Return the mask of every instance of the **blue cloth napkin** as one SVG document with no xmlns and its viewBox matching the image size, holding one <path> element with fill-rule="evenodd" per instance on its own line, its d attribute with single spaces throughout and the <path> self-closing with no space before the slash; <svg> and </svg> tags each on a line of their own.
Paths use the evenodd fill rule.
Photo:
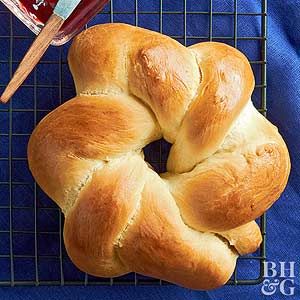
<svg viewBox="0 0 300 300">
<path fill-rule="evenodd" d="M 300 298 L 300 193 L 300 98 L 300 0 L 271 0 L 268 7 L 267 78 L 267 116 L 279 129 L 289 147 L 292 163 L 292 170 L 288 185 L 280 200 L 274 204 L 267 214 L 267 260 L 276 264 L 276 270 L 279 271 L 279 262 L 295 262 L 295 274 L 294 283 L 287 282 L 282 291 L 289 294 L 289 287 L 295 287 L 294 294 L 290 299 Z M 151 286 L 143 287 L 125 286 L 103 287 L 64 287 L 0 288 L 0 300 L 16 299 L 90 299 L 214 299 L 218 300 L 274 299 L 285 299 L 285 295 L 279 290 L 279 285 L 275 285 L 276 291 L 270 297 L 262 293 L 262 284 L 250 286 L 225 286 L 215 291 L 205 292 L 194 291 L 174 286 Z M 32 76 L 28 78 L 27 84 L 33 84 L 35 79 L 40 85 L 58 85 L 58 65 L 43 63 L 37 67 L 36 79 Z M 259 35 L 260 27 L 260 17 L 239 16 L 238 35 L 243 36 Z M 53 88 L 37 90 L 38 105 L 38 109 L 52 109 L 58 105 L 58 91 Z M 5 84 L 9 77 L 9 66 L 5 61 L 10 55 L 9 39 L 0 38 L 0 84 Z M 207 19 L 203 17 L 187 16 L 187 35 L 208 35 Z M 228 36 L 232 34 L 232 16 L 225 17 L 214 16 L 213 36 Z M 183 20 L 181 14 L 165 15 L 163 26 L 164 34 L 177 35 L 178 30 L 183 30 Z M 21 89 L 16 96 L 12 106 L 16 108 L 33 108 L 34 89 L 29 87 Z M 14 132 L 27 133 L 33 129 L 34 125 L 28 114 L 15 112 L 13 116 Z M 259 47 L 253 41 L 245 41 L 238 44 L 251 60 L 260 60 Z M 62 91 L 64 101 L 75 94 L 67 66 L 62 65 L 62 71 L 65 87 Z M 254 0 L 248 1 L 238 0 L 238 12 L 260 12 L 262 1 Z M 139 26 L 159 30 L 158 16 L 154 14 L 139 15 Z M 13 55 L 14 60 L 19 60 L 31 42 L 20 38 L 15 40 Z M 233 0 L 213 0 L 214 11 L 233 11 Z M 13 156 L 26 156 L 26 138 L 14 140 Z M 25 171 L 26 166 L 19 162 L 16 166 L 15 181 L 32 180 L 31 175 Z M 50 48 L 44 57 L 45 61 L 58 60 L 61 54 L 64 58 L 69 45 L 65 45 L 62 55 L 57 48 Z M 10 20 L 7 14 L 0 14 L 0 36 L 9 36 Z M 189 0 L 186 5 L 188 10 L 207 10 L 209 1 Z M 114 10 L 134 10 L 134 0 L 115 0 Z M 159 1 L 139 0 L 139 9 L 155 11 L 159 9 Z M 170 1 L 165 0 L 164 10 L 183 10 L 182 0 Z M 13 27 L 14 35 L 29 35 L 29 31 L 14 18 Z M 8 132 L 8 114 L 0 113 L 0 132 Z M 135 23 L 134 15 L 115 15 L 115 21 Z M 8 156 L 8 140 L 2 138 L 0 146 L 0 157 Z M 0 180 L 7 178 L 8 165 L 0 160 Z M 90 23 L 110 22 L 110 14 L 102 14 Z M 239 277 L 252 276 L 248 266 L 240 266 Z M 278 275 L 269 280 L 281 283 L 284 279 Z M 0 215 L 0 226 L 6 226 L 5 217 Z M 41 110 L 36 118 L 41 119 L 44 114 Z M 259 98 L 257 92 L 254 95 L 254 102 Z M 4 195 L 6 191 L 0 190 L 0 197 Z M 188 39 L 189 45 L 197 40 Z M 256 79 L 258 85 L 260 79 L 258 74 Z M 58 219 L 53 215 L 52 220 Z"/>
</svg>

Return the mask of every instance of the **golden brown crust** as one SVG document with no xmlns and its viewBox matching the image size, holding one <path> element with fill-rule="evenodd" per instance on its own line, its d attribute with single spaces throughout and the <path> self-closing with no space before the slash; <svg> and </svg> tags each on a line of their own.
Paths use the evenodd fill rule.
<svg viewBox="0 0 300 300">
<path fill-rule="evenodd" d="M 240 255 L 245 255 L 256 251 L 260 245 L 262 241 L 262 237 L 260 229 L 256 222 L 252 221 L 244 225 L 228 230 L 229 231 L 218 232 L 218 234 L 224 237 L 229 243 L 232 246 L 237 250 Z"/>
<path fill-rule="evenodd" d="M 184 119 L 175 142 L 171 150 L 168 162 L 168 170 L 172 172 L 185 172 L 189 171 L 198 163 L 216 152 L 223 141 L 233 122 L 241 112 L 250 97 L 254 87 L 254 77 L 249 63 L 245 56 L 235 49 L 227 45 L 213 42 L 207 42 L 194 45 L 190 48 L 196 56 L 199 67 L 201 71 L 202 77 L 198 95 L 192 104 Z"/>
<path fill-rule="evenodd" d="M 201 233 L 188 228 L 182 221 L 179 210 L 176 206 L 172 197 L 167 188 L 156 174 L 149 173 L 142 195 L 142 198 L 138 214 L 124 236 L 118 251 L 120 257 L 124 264 L 128 265 L 133 271 L 146 275 L 156 277 L 182 285 L 194 289 L 211 289 L 216 288 L 226 283 L 229 279 L 234 269 L 237 256 L 222 240 L 210 233 Z"/>
<path fill-rule="evenodd" d="M 160 124 L 165 138 L 171 142 L 175 140 L 176 135 L 187 108 L 197 91 L 200 81 L 200 75 L 195 56 L 183 46 L 169 37 L 147 30 L 123 24 L 107 24 L 93 27 L 76 37 L 69 53 L 69 62 L 78 94 L 103 93 L 113 94 L 126 92 L 134 94 L 152 109 Z M 123 45 L 117 48 L 116 45 Z"/>
<path fill-rule="evenodd" d="M 114 94 L 122 92 L 128 93 L 128 84 L 126 72 L 127 70 L 127 45 L 132 39 L 131 37 L 135 30 L 133 26 L 127 26 L 126 30 L 122 30 L 123 26 L 118 24 L 106 24 L 101 26 L 94 26 L 75 37 L 69 51 L 68 58 L 70 69 L 74 78 L 77 94 L 92 94 L 101 93 Z M 122 47 L 115 47 L 116 43 L 122 45 Z"/>
<path fill-rule="evenodd" d="M 151 108 L 155 114 L 161 127 L 164 138 L 170 142 L 174 142 L 178 133 L 179 127 L 191 102 L 192 102 L 197 92 L 200 82 L 200 73 L 194 55 L 186 50 L 186 48 L 173 40 L 166 38 L 163 42 L 160 38 L 156 40 L 151 39 L 148 43 L 143 43 L 139 51 L 135 51 L 131 56 L 130 62 L 129 81 L 130 91 L 147 103 Z"/>
<path fill-rule="evenodd" d="M 290 167 L 290 161 L 286 146 L 275 128 L 250 105 L 246 109 L 240 117 L 244 121 L 238 120 L 238 124 L 226 138 L 224 143 L 218 152 L 199 164 L 190 172 L 182 174 L 167 173 L 163 175 L 170 187 L 171 192 L 175 198 L 184 219 L 191 226 L 199 230 L 222 231 L 231 229 L 244 224 L 261 216 L 279 197 L 287 183 Z M 252 122 L 255 122 L 252 129 Z"/>
<path fill-rule="evenodd" d="M 146 144 L 160 137 L 157 124 L 150 111 L 132 97 L 112 95 L 113 96 L 102 95 L 100 96 L 81 96 L 67 102 L 46 116 L 34 131 L 30 140 L 28 148 L 29 166 L 37 182 L 43 187 L 44 191 L 63 208 L 70 194 L 74 194 L 78 188 L 96 165 L 111 158 L 119 156 L 129 151 L 140 149 Z"/>
<path fill-rule="evenodd" d="M 280 195 L 286 183 L 287 178 L 286 173 L 287 166 L 280 161 L 282 156 L 281 149 L 278 145 L 270 143 L 261 145 L 254 150 L 244 154 L 236 153 L 231 153 L 217 154 L 200 164 L 191 172 L 179 175 L 169 175 L 170 184 L 170 188 L 180 208 L 183 217 L 189 225 L 200 230 L 204 230 L 221 231 L 231 229 L 246 223 L 262 215 Z"/>
<path fill-rule="evenodd" d="M 139 156 L 135 155 L 112 161 L 93 173 L 92 177 L 81 192 L 76 202 L 67 212 L 64 229 L 64 239 L 67 250 L 73 261 L 80 269 L 91 274 L 104 277 L 118 276 L 130 272 L 130 269 L 120 261 L 115 251 L 115 244 L 121 232 L 125 230 L 128 222 L 133 215 L 139 203 L 144 184 L 145 169 L 143 160 Z"/>
<path fill-rule="evenodd" d="M 288 150 L 277 129 L 256 111 L 249 100 L 253 89 L 254 81 L 250 65 L 244 55 L 231 47 L 218 43 L 206 43 L 198 44 L 187 49 L 168 37 L 144 29 L 122 24 L 106 24 L 91 28 L 76 37 L 69 53 L 69 63 L 74 78 L 78 96 L 59 107 L 42 120 L 31 136 L 28 149 L 29 166 L 36 180 L 43 189 L 62 209 L 66 216 L 64 235 L 67 250 L 71 258 L 80 269 L 94 275 L 103 276 L 116 276 L 133 271 L 167 280 L 188 287 L 199 289 L 211 289 L 224 284 L 233 272 L 237 255 L 235 249 L 241 254 L 249 253 L 257 248 L 261 241 L 259 229 L 253 220 L 264 212 L 281 194 L 286 184 L 290 169 Z M 149 168 L 142 158 L 142 147 L 162 136 L 173 144 L 168 163 L 168 173 L 162 174 L 163 180 Z"/>
</svg>

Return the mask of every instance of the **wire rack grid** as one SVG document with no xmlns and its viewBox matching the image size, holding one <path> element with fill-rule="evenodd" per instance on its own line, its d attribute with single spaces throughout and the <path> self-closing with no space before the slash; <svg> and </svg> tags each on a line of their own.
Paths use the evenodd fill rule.
<svg viewBox="0 0 300 300">
<path fill-rule="evenodd" d="M 168 283 L 132 273 L 122 277 L 108 279 L 98 278 L 82 273 L 72 264 L 65 251 L 62 237 L 63 217 L 59 209 L 42 191 L 33 180 L 27 167 L 26 148 L 29 137 L 36 124 L 50 111 L 74 95 L 74 88 L 66 60 L 68 44 L 63 47 L 51 47 L 30 76 L 15 95 L 9 104 L 0 106 L 0 286 L 31 285 L 86 285 L 147 284 L 160 285 Z M 112 22 L 124 22 L 152 29 L 169 35 L 183 44 L 188 45 L 203 41 L 219 41 L 227 43 L 241 50 L 248 56 L 255 74 L 256 82 L 253 101 L 261 113 L 266 114 L 266 35 L 267 1 L 229 0 L 225 1 L 211 0 L 198 1 L 188 0 L 148 0 L 111 0 L 104 10 L 87 26 L 99 23 Z M 0 5 L 0 90 L 3 90 L 26 50 L 32 42 L 34 37 L 5 7 Z M 236 269 L 228 285 L 259 284 L 263 279 L 263 264 L 266 258 L 265 238 L 266 234 L 266 216 L 264 214 L 258 221 L 264 239 L 259 250 L 252 255 L 239 258 Z M 169 146 L 161 140 L 146 147 L 145 152 L 146 158 L 159 173 L 164 170 Z M 243 270 L 241 278 L 239 269 Z"/>
</svg>

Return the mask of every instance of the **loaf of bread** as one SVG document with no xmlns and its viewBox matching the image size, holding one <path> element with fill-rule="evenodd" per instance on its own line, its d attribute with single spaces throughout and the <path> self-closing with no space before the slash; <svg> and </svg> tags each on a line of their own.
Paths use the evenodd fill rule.
<svg viewBox="0 0 300 300">
<path fill-rule="evenodd" d="M 265 212 L 279 197 L 286 185 L 290 169 L 290 162 L 287 148 L 276 128 L 254 108 L 250 98 L 254 88 L 254 77 L 249 63 L 244 55 L 237 50 L 222 43 L 208 42 L 200 43 L 187 48 L 170 38 L 158 33 L 124 24 L 107 24 L 93 27 L 76 36 L 69 52 L 69 65 L 75 81 L 77 96 L 54 110 L 41 121 L 31 136 L 28 149 L 29 166 L 38 184 L 61 208 L 65 215 L 64 240 L 68 254 L 77 267 L 90 274 L 105 277 L 119 276 L 131 271 L 165 280 L 194 289 L 213 289 L 227 282 L 234 270 L 238 254 L 245 254 L 255 251 L 261 242 L 261 232 L 254 220 Z M 143 158 L 143 147 L 162 137 L 172 144 L 167 164 L 167 173 L 159 175 L 150 168 Z"/>
</svg>

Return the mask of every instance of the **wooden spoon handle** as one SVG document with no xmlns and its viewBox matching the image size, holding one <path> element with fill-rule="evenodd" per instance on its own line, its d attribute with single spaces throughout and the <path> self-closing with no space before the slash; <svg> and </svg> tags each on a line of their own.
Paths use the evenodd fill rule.
<svg viewBox="0 0 300 300">
<path fill-rule="evenodd" d="M 34 68 L 41 58 L 49 46 L 55 36 L 63 24 L 64 20 L 58 16 L 54 14 L 52 14 L 45 26 L 35 40 L 25 55 L 13 76 L 5 90 L 2 95 L 0 99 L 1 102 L 5 103 L 12 97 L 15 92 L 24 81 Z"/>
</svg>

